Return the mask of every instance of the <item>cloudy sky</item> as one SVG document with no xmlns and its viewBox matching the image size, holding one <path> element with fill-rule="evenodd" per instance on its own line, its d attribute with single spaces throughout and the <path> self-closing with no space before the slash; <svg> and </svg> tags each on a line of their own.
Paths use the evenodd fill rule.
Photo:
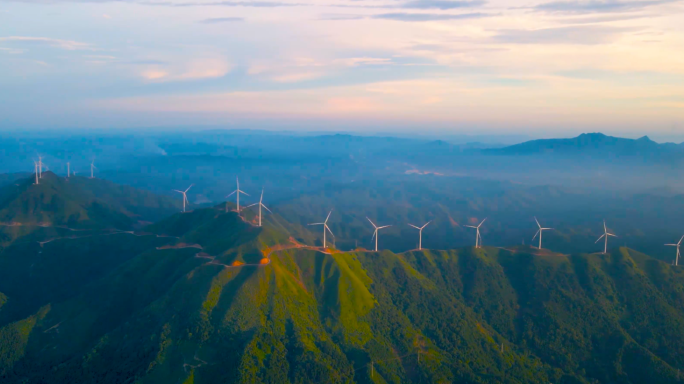
<svg viewBox="0 0 684 384">
<path fill-rule="evenodd" d="M 684 134 L 684 0 L 577 1 L 493 0 L 91 0 L 5 0 L 0 3 L 0 128 L 66 127 L 123 128 L 163 126 L 211 126 L 362 131 L 409 130 L 464 132 L 523 132 L 537 135 L 598 130 L 626 134 Z"/>
</svg>

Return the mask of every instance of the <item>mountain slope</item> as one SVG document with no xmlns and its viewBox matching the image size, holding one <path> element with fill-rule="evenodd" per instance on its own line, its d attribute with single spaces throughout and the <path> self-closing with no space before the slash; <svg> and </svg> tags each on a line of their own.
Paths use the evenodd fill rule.
<svg viewBox="0 0 684 384">
<path fill-rule="evenodd" d="M 76 295 L 47 303 L 22 319 L 0 326 L 0 378 L 5 383 L 34 382 L 245 383 L 408 383 L 431 382 L 520 383 L 676 382 L 676 368 L 684 365 L 684 271 L 623 247 L 608 255 L 586 254 L 567 256 L 547 252 L 540 256 L 527 246 L 508 250 L 494 248 L 409 252 L 342 252 L 306 246 L 271 222 L 260 228 L 250 224 L 234 213 L 211 207 L 173 216 L 145 230 L 151 238 L 171 241 L 142 251 L 87 283 Z"/>
<path fill-rule="evenodd" d="M 684 155 L 684 147 L 672 144 L 659 144 L 651 140 L 646 136 L 639 139 L 629 139 L 609 136 L 599 133 L 585 133 L 574 138 L 562 139 L 548 139 L 534 140 L 502 148 L 484 150 L 483 153 L 489 154 L 506 155 L 548 155 L 571 156 L 592 156 L 629 158 L 638 157 L 650 160 L 672 158 L 681 159 Z"/>
<path fill-rule="evenodd" d="M 0 190 L 0 222 L 8 224 L 59 226 L 74 228 L 107 228 L 130 229 L 140 221 L 156 221 L 180 209 L 177 201 L 140 190 L 115 184 L 105 180 L 80 177 L 61 178 L 50 172 L 45 172 L 40 180 L 40 184 L 36 185 L 33 177 L 21 180 L 15 185 L 8 186 Z"/>
</svg>

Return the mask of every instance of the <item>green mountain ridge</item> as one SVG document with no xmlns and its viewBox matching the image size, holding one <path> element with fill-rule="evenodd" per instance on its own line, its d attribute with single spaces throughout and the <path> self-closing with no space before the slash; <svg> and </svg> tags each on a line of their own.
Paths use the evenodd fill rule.
<svg viewBox="0 0 684 384">
<path fill-rule="evenodd" d="M 156 221 L 180 210 L 180 204 L 175 200 L 100 179 L 91 179 L 79 176 L 67 178 L 60 177 L 51 172 L 44 172 L 37 186 L 33 177 L 21 180 L 16 185 L 10 185 L 0 189 L 0 222 L 7 224 L 60 226 L 83 229 L 100 229 L 104 228 L 131 229 L 140 221 Z"/>
<path fill-rule="evenodd" d="M 674 383 L 684 360 L 684 271 L 625 247 L 606 254 L 534 254 L 529 247 L 409 251 L 404 253 L 331 250 L 324 252 L 295 247 L 298 243 L 312 244 L 316 237 L 276 216 L 264 216 L 264 227 L 254 227 L 252 213 L 223 212 L 218 206 L 174 215 L 144 229 L 144 236 L 120 235 L 117 243 L 142 242 L 80 287 L 53 300 L 36 301 L 33 311 L 22 318 L 0 324 L 0 380 L 4 383 L 96 383 L 448 383 Z M 58 251 L 68 240 L 45 244 L 42 253 L 52 252 L 51 265 L 73 265 L 72 252 Z M 0 317 L 15 299 L 0 278 L 0 292 L 7 293 L 7 304 L 0 307 Z M 270 263 L 257 266 L 227 267 L 236 261 L 257 264 L 269 254 Z M 89 245 L 93 247 L 111 247 L 111 243 Z M 36 260 L 39 269 L 47 260 Z M 53 267 L 53 274 L 67 273 Z"/>
</svg>

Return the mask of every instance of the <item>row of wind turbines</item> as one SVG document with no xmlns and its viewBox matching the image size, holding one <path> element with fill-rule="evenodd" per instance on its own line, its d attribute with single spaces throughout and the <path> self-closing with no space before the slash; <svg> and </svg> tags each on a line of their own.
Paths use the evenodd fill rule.
<svg viewBox="0 0 684 384">
<path fill-rule="evenodd" d="M 37 186 L 42 178 L 43 166 L 47 172 L 49 169 L 43 161 L 42 156 L 38 156 L 38 161 L 34 160 L 35 174 L 35 183 Z M 263 196 L 264 192 L 263 188 L 258 202 L 242 208 L 246 209 L 254 206 L 258 206 L 258 226 L 262 226 L 262 208 L 271 213 L 273 212 L 263 203 Z M 332 212 L 332 209 L 326 218 L 324 222 L 307 224 L 310 225 L 323 225 L 323 248 L 327 248 L 327 232 L 334 238 L 334 234 L 327 224 Z M 237 212 L 241 212 L 240 203 L 240 195 L 251 196 L 244 191 L 240 189 L 239 179 L 236 177 L 236 189 L 225 197 L 227 198 L 236 194 L 236 207 Z M 486 217 L 477 225 L 465 225 L 465 227 L 476 229 L 476 235 L 475 248 L 482 248 L 482 241 L 480 229 L 487 219 Z M 378 226 L 368 217 L 367 218 L 374 229 L 372 237 L 374 241 L 375 251 L 378 251 L 378 246 L 379 230 L 390 227 L 392 225 Z M 614 234 L 608 232 L 605 220 L 603 221 L 604 232 L 596 241 L 604 240 L 604 249 L 603 254 L 607 253 L 608 241 L 608 237 L 618 237 Z M 536 217 L 534 219 L 538 227 L 537 231 L 532 239 L 539 237 L 539 242 L 538 249 L 542 249 L 542 241 L 543 231 L 548 230 L 552 230 L 553 228 L 542 227 Z M 407 225 L 419 230 L 419 238 L 418 249 L 422 251 L 422 231 L 432 222 L 430 220 L 422 226 L 411 224 Z M 173 190 L 183 195 L 183 212 L 185 212 L 189 201 L 187 197 L 187 192 L 191 189 L 194 184 L 191 184 L 188 188 L 183 191 L 179 190 Z M 677 265 L 680 257 L 680 249 L 684 236 L 676 244 L 665 244 L 665 246 L 671 246 L 676 247 L 676 257 L 673 265 Z M 95 160 L 93 159 L 90 165 L 90 178 L 94 178 L 94 172 L 97 168 L 94 164 Z M 70 162 L 67 162 L 67 178 L 76 174 L 75 170 L 72 174 L 70 167 Z M 226 211 L 228 211 L 228 204 L 226 201 Z"/>
<path fill-rule="evenodd" d="M 39 185 L 42 178 L 43 167 L 45 167 L 45 171 L 49 171 L 49 167 L 42 162 L 42 156 L 38 156 L 38 161 L 34 160 L 35 178 L 35 185 Z M 72 172 L 71 173 L 70 162 L 66 162 L 67 170 L 66 178 L 68 178 L 72 175 L 76 175 L 76 171 Z M 94 164 L 94 158 L 90 165 L 90 174 L 91 172 L 90 179 L 94 178 L 94 170 L 98 168 Z"/>
<path fill-rule="evenodd" d="M 335 237 L 328 224 L 332 211 L 331 209 L 323 222 L 313 223 L 307 224 L 310 226 L 323 226 L 323 248 L 327 249 L 327 234 L 329 233 L 334 239 Z M 553 228 L 542 226 L 536 217 L 533 217 L 538 228 L 532 240 L 535 240 L 538 236 L 538 249 L 542 250 L 542 242 L 543 232 L 549 230 L 553 230 Z M 245 209 L 255 206 L 259 206 L 258 217 L 258 226 L 262 227 L 262 207 L 272 214 L 272 211 L 263 204 L 263 197 L 264 191 L 263 188 L 258 202 L 242 208 Z M 374 240 L 374 250 L 378 252 L 379 230 L 393 226 L 391 225 L 377 226 L 370 218 L 366 217 L 374 229 L 373 234 L 371 239 Z M 251 196 L 244 191 L 240 189 L 239 179 L 236 178 L 236 189 L 225 197 L 227 198 L 236 194 L 236 211 L 240 213 L 240 194 Z M 608 232 L 606 224 L 604 219 L 603 223 L 604 233 L 597 239 L 595 244 L 604 239 L 604 247 L 603 254 L 607 254 L 608 242 L 608 237 L 617 237 L 615 234 Z M 479 230 L 488 218 L 484 218 L 478 225 L 465 225 L 465 227 L 476 229 L 476 237 L 475 248 L 482 248 L 482 238 Z M 430 221 L 421 226 L 414 225 L 409 223 L 408 225 L 418 230 L 419 234 L 418 250 L 422 250 L 422 231 L 432 222 Z M 664 244 L 667 246 L 674 246 L 677 250 L 674 265 L 678 265 L 678 261 L 680 256 L 680 247 L 684 237 L 683 235 L 677 244 Z M 189 204 L 187 197 L 187 193 L 194 184 L 191 184 L 185 191 L 173 190 L 183 195 L 183 212 L 186 212 L 186 203 Z M 228 204 L 226 201 L 226 213 L 228 210 Z"/>
</svg>

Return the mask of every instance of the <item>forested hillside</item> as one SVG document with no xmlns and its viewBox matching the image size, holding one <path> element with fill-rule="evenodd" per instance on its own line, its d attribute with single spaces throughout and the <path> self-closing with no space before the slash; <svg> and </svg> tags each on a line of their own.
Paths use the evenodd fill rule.
<svg viewBox="0 0 684 384">
<path fill-rule="evenodd" d="M 81 288 L 48 296 L 23 317 L 0 324 L 0 377 L 4 383 L 42 382 L 119 383 L 403 383 L 440 382 L 498 383 L 674 383 L 684 360 L 684 271 L 628 248 L 615 249 L 610 253 L 561 255 L 525 247 L 411 251 L 406 253 L 322 250 L 303 231 L 275 216 L 261 228 L 220 206 L 172 216 L 135 234 L 119 238 L 118 243 L 150 237 L 142 243 L 120 252 L 128 256 L 84 282 Z M 57 241 L 43 245 L 52 265 L 83 263 Z M 6 290 L 15 283 L 0 288 L 8 296 L 0 314 L 11 307 L 13 300 L 34 300 Z M 72 273 L 72 268 L 54 269 L 55 275 Z M 106 244 L 89 244 L 93 247 L 112 247 Z M 7 260 L 7 250 L 0 257 Z"/>
<path fill-rule="evenodd" d="M 180 210 L 180 205 L 178 201 L 133 188 L 116 184 L 105 180 L 73 176 L 69 178 L 60 177 L 51 172 L 44 172 L 39 180 L 39 184 L 35 184 L 34 176 L 18 180 L 16 184 L 6 186 L 0 190 L 0 223 L 7 225 L 26 225 L 59 226 L 82 229 L 101 229 L 105 228 L 130 229 L 140 221 L 155 221 Z"/>
</svg>

